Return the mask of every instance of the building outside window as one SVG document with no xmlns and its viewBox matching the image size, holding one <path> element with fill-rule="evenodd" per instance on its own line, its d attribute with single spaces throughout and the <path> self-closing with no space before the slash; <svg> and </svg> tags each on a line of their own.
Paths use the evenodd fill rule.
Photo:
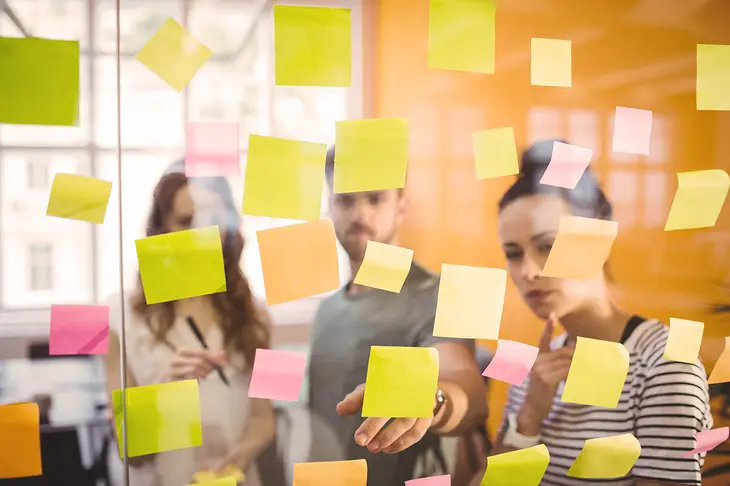
<svg viewBox="0 0 730 486">
<path fill-rule="evenodd" d="M 52 290 L 53 286 L 54 270 L 53 247 L 51 243 L 32 243 L 28 246 L 29 282 L 29 290 L 34 291 L 43 291 Z"/>
</svg>

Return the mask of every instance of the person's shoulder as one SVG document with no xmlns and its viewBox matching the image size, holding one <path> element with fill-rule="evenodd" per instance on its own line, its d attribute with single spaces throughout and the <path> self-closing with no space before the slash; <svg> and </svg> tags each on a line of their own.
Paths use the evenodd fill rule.
<svg viewBox="0 0 730 486">
<path fill-rule="evenodd" d="M 315 321 L 321 316 L 329 313 L 338 306 L 344 302 L 345 292 L 345 288 L 343 287 L 334 292 L 322 298 L 317 307 L 315 315 Z"/>
<path fill-rule="evenodd" d="M 670 360 L 664 357 L 664 354 L 669 336 L 669 326 L 656 319 L 644 319 L 636 328 L 625 344 L 631 354 L 635 356 L 637 361 L 651 373 L 655 371 L 657 373 L 686 373 L 699 376 L 706 382 L 706 372 L 699 357 L 695 363 L 690 363 Z"/>
</svg>

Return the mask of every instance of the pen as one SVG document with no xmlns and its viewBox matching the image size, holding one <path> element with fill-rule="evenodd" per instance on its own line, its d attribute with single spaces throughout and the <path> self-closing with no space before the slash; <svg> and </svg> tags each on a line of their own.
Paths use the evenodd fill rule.
<svg viewBox="0 0 730 486">
<path fill-rule="evenodd" d="M 191 330 L 197 339 L 205 349 L 209 349 L 209 348 L 202 334 L 199 329 L 194 320 L 190 315 L 186 319 L 189 326 Z M 230 384 L 222 369 L 216 365 L 215 368 L 218 374 L 221 379 L 226 385 L 230 387 Z"/>
</svg>

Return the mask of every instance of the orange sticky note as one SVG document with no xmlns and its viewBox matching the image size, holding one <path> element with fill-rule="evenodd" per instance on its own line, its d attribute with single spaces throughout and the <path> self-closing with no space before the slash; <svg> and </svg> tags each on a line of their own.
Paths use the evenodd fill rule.
<svg viewBox="0 0 730 486">
<path fill-rule="evenodd" d="M 697 44 L 697 53 L 696 94 L 696 102 L 697 110 L 730 110 L 730 72 L 730 45 Z"/>
<path fill-rule="evenodd" d="M 367 480 L 367 462 L 363 459 L 358 460 L 321 462 L 295 463 L 293 469 L 293 486 L 366 486 Z"/>
<path fill-rule="evenodd" d="M 670 328 L 665 350 L 663 356 L 665 359 L 693 364 L 698 360 L 698 356 L 702 340 L 704 328 L 704 323 L 695 321 L 670 317 Z"/>
<path fill-rule="evenodd" d="M 406 248 L 380 243 L 373 241 L 368 241 L 363 261 L 354 279 L 354 283 L 395 293 L 399 293 L 410 270 L 414 251 Z"/>
<path fill-rule="evenodd" d="M 722 383 L 730 381 L 730 336 L 725 337 L 725 346 L 721 355 L 715 365 L 708 379 L 708 384 L 713 384 Z"/>
<path fill-rule="evenodd" d="M 572 87 L 572 66 L 571 41 L 567 40 L 536 38 L 531 38 L 531 85 L 558 87 Z"/>
<path fill-rule="evenodd" d="M 591 278 L 599 274 L 609 256 L 612 245 L 618 233 L 618 222 L 572 216 L 562 216 L 560 220 L 559 231 L 541 274 L 545 277 L 564 278 Z"/>
<path fill-rule="evenodd" d="M 336 239 L 332 221 L 327 219 L 322 220 L 257 231 L 267 304 L 271 305 L 283 303 L 335 290 L 340 286 Z"/>
<path fill-rule="evenodd" d="M 39 416 L 39 409 L 37 403 L 18 403 L 0 406 L 0 479 L 18 478 L 42 475 Z"/>
</svg>

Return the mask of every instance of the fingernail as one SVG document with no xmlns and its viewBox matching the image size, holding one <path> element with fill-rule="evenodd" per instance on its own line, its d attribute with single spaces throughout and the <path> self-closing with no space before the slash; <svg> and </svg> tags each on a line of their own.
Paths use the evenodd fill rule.
<svg viewBox="0 0 730 486">
<path fill-rule="evenodd" d="M 367 436 L 363 433 L 357 433 L 355 437 L 356 441 L 360 446 L 364 446 L 366 442 L 367 438 Z"/>
<path fill-rule="evenodd" d="M 387 454 L 388 454 L 392 453 L 394 449 L 392 447 L 388 447 L 384 449 L 383 448 L 383 452 Z"/>
<path fill-rule="evenodd" d="M 376 453 L 379 451 L 380 447 L 378 443 L 373 442 L 368 446 L 371 451 L 371 452 Z"/>
</svg>

